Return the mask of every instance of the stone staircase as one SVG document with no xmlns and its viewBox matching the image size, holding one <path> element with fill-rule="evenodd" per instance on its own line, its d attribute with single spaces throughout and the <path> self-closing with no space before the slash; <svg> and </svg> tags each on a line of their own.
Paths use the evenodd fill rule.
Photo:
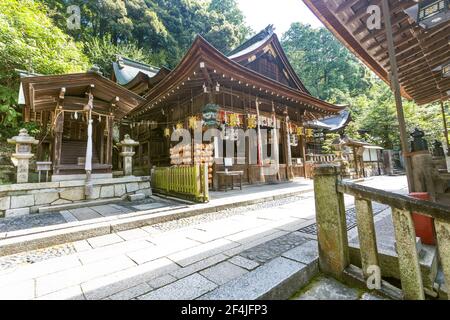
<svg viewBox="0 0 450 320">
<path fill-rule="evenodd" d="M 84 158 L 86 155 L 87 142 L 80 140 L 64 140 L 61 147 L 61 164 L 77 164 L 80 157 Z M 92 163 L 99 163 L 99 159 L 97 151 L 95 145 L 93 147 Z"/>
<path fill-rule="evenodd" d="M 388 209 L 375 218 L 375 225 L 377 241 L 378 253 L 381 271 L 383 277 L 390 278 L 398 280 L 398 286 L 400 283 L 400 275 L 396 245 L 390 209 Z M 423 283 L 426 293 L 433 298 L 439 290 L 436 283 L 438 271 L 438 254 L 435 246 L 423 244 L 419 238 L 416 238 L 416 244 L 422 275 Z M 361 261 L 359 243 L 356 227 L 349 234 L 350 259 L 352 264 L 359 267 L 361 266 Z"/>
</svg>

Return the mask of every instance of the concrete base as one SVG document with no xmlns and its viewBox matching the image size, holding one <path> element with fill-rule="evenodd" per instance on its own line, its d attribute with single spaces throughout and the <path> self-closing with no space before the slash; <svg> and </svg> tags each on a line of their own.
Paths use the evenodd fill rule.
<svg viewBox="0 0 450 320">
<path fill-rule="evenodd" d="M 86 174 L 77 174 L 73 175 L 52 175 L 51 181 L 54 182 L 65 181 L 82 180 L 86 180 Z M 111 173 L 105 173 L 103 174 L 92 174 L 92 179 L 108 179 L 113 178 L 113 174 Z"/>
</svg>

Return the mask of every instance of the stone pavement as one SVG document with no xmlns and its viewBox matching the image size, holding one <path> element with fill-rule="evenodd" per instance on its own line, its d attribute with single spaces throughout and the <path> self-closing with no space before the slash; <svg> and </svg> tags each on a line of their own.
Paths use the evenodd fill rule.
<svg viewBox="0 0 450 320">
<path fill-rule="evenodd" d="M 125 200 L 111 204 L 106 204 L 83 207 L 64 210 L 57 212 L 42 213 L 26 215 L 22 216 L 5 218 L 0 218 L 0 233 L 48 226 L 57 225 L 78 221 L 82 221 L 121 215 L 133 212 L 145 210 L 154 210 L 159 212 L 163 209 L 171 210 L 175 208 L 179 208 L 182 204 L 172 200 L 165 199 L 155 196 L 140 201 L 132 202 Z"/>
<path fill-rule="evenodd" d="M 317 272 L 317 244 L 314 236 L 297 231 L 314 222 L 314 198 L 312 192 L 299 196 L 273 201 L 274 205 L 266 204 L 251 205 L 243 208 L 236 208 L 129 230 L 92 238 L 68 244 L 74 251 L 64 247 L 65 252 L 58 255 L 54 253 L 45 258 L 49 248 L 23 254 L 33 254 L 35 263 L 31 264 L 17 258 L 17 263 L 9 263 L 0 273 L 0 299 L 224 299 L 289 298 Z M 402 190 L 405 182 L 399 176 L 378 183 L 375 179 L 366 183 L 386 185 L 394 189 Z M 0 265 L 14 256 L 0 257 Z M 345 201 L 348 206 L 352 205 L 353 199 L 346 196 Z M 38 258 L 41 253 L 44 257 Z"/>
</svg>

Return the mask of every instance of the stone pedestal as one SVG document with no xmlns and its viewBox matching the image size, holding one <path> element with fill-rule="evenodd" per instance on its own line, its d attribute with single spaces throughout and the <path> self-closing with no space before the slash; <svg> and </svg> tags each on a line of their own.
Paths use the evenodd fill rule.
<svg viewBox="0 0 450 320">
<path fill-rule="evenodd" d="M 122 148 L 122 152 L 120 154 L 123 158 L 123 168 L 124 176 L 128 176 L 132 175 L 132 158 L 135 154 L 134 149 L 134 147 L 139 145 L 139 143 L 130 138 L 131 137 L 127 134 L 121 142 L 117 144 L 118 146 Z"/>
<path fill-rule="evenodd" d="M 410 153 L 413 175 L 413 182 L 414 188 L 413 192 L 429 192 L 431 196 L 434 200 L 435 192 L 435 188 L 433 178 L 433 170 L 432 157 L 429 151 L 418 151 Z"/>
<path fill-rule="evenodd" d="M 7 140 L 8 142 L 16 145 L 16 152 L 12 155 L 11 159 L 13 163 L 17 168 L 17 183 L 28 183 L 29 160 L 34 156 L 31 152 L 31 144 L 37 144 L 38 140 L 34 139 L 34 137 L 29 136 L 27 129 L 20 129 L 19 135 Z"/>
</svg>

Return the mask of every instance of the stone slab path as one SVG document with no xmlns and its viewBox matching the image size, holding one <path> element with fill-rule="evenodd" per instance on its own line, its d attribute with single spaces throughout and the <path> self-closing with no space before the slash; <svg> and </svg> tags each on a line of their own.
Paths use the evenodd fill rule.
<svg viewBox="0 0 450 320">
<path fill-rule="evenodd" d="M 0 299 L 240 299 L 273 298 L 271 289 L 284 285 L 283 290 L 274 290 L 287 294 L 286 299 L 290 297 L 317 272 L 317 244 L 313 235 L 297 231 L 315 222 L 314 201 L 313 192 L 299 196 L 237 208 L 224 209 L 220 211 L 87 239 L 55 247 L 17 254 L 0 258 Z M 404 181 L 398 177 L 388 182 L 391 187 L 395 184 L 397 189 L 403 189 Z M 352 197 L 345 197 L 346 206 L 352 206 Z M 295 283 L 295 287 L 288 287 L 285 283 Z M 105 209 L 97 208 L 96 215 Z M 30 255 L 34 263 L 28 262 Z M 366 183 L 376 184 L 375 180 Z"/>
<path fill-rule="evenodd" d="M 153 196 L 144 200 L 133 202 L 125 200 L 112 204 L 97 205 L 71 209 L 54 212 L 34 214 L 16 217 L 4 218 L 0 218 L 0 233 L 55 225 L 63 224 L 78 221 L 82 221 L 106 217 L 116 216 L 138 211 L 147 210 L 159 210 L 163 208 L 170 210 L 184 205 L 178 202 Z"/>
</svg>

